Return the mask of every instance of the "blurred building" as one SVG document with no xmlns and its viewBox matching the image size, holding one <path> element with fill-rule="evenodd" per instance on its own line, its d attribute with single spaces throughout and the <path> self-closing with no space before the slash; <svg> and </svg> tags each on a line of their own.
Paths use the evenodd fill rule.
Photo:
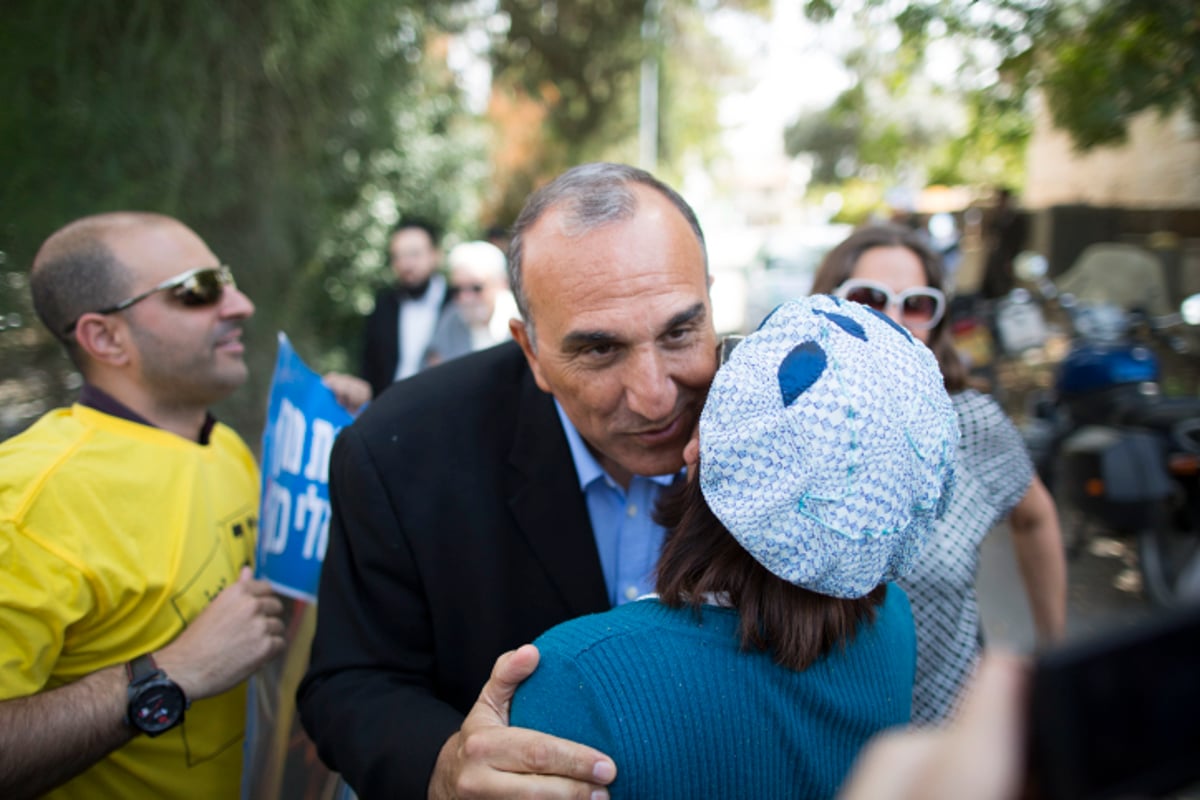
<svg viewBox="0 0 1200 800">
<path fill-rule="evenodd" d="M 1039 104 L 1027 156 L 1027 184 L 1020 204 L 1033 215 L 1029 247 L 1049 256 L 1052 276 L 1065 272 L 1088 245 L 1099 242 L 1117 242 L 1140 245 L 1157 255 L 1164 269 L 1169 294 L 1173 302 L 1200 290 L 1200 126 L 1182 111 L 1166 117 L 1148 111 L 1130 120 L 1128 140 L 1120 146 L 1098 147 L 1083 153 L 1075 151 L 1068 134 L 1053 127 L 1047 110 Z"/>
<path fill-rule="evenodd" d="M 1143 113 L 1130 121 L 1128 142 L 1118 147 L 1097 147 L 1085 153 L 1076 152 L 1067 133 L 1053 127 L 1047 109 L 1039 102 L 1035 115 L 1035 126 L 1027 154 L 1028 183 L 1023 200 L 1028 208 L 1040 208 L 1068 204 L 1154 209 L 1159 208 L 1200 207 L 1200 126 L 1182 110 L 1165 119 L 1152 112 Z"/>
</svg>

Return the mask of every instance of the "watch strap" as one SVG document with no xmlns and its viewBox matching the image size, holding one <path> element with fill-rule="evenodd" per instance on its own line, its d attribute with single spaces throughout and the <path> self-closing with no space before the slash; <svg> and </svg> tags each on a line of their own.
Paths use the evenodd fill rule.
<svg viewBox="0 0 1200 800">
<path fill-rule="evenodd" d="M 158 666 L 150 652 L 137 657 L 126 663 L 126 672 L 130 683 L 133 684 L 140 682 L 160 672 Z"/>
</svg>

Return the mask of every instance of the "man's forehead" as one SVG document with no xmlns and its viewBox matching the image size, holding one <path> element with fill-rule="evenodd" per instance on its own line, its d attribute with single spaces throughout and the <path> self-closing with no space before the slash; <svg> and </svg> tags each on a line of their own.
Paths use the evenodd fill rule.
<svg viewBox="0 0 1200 800">
<path fill-rule="evenodd" d="M 606 341 L 622 341 L 642 335 L 657 336 L 684 325 L 703 322 L 707 316 L 707 307 L 703 301 L 690 301 L 682 298 L 675 305 L 636 304 L 632 307 L 635 313 L 632 321 L 625 315 L 597 313 L 574 318 L 562 337 L 562 343 L 580 343 Z"/>
<path fill-rule="evenodd" d="M 565 202 L 549 208 L 529 229 L 525 235 L 523 270 L 528 272 L 541 266 L 553 270 L 559 260 L 566 258 L 584 260 L 594 253 L 597 240 L 622 230 L 633 232 L 652 228 L 660 230 L 670 227 L 686 233 L 686 248 L 695 250 L 700 259 L 700 270 L 704 269 L 704 255 L 698 239 L 683 214 L 664 197 L 655 193 L 640 198 L 637 207 L 629 214 L 584 224 L 580 222 L 574 210 Z M 660 253 L 642 253 L 643 256 L 660 256 L 678 248 L 679 243 L 656 242 Z"/>
<path fill-rule="evenodd" d="M 217 266 L 216 259 L 202 239 L 183 224 L 170 220 L 117 228 L 106 234 L 105 241 L 116 257 L 135 275 L 146 273 L 153 274 L 175 270 L 170 274 L 198 267 Z"/>
</svg>

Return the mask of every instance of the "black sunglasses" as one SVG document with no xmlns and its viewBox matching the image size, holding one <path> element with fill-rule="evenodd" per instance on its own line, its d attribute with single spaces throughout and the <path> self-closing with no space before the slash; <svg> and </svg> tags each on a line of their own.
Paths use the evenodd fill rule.
<svg viewBox="0 0 1200 800">
<path fill-rule="evenodd" d="M 124 310 L 158 292 L 170 291 L 172 297 L 187 307 L 195 308 L 215 305 L 222 298 L 225 287 L 237 288 L 231 270 L 226 264 L 215 267 L 206 267 L 193 269 L 171 278 L 141 293 L 114 305 L 90 313 L 111 314 Z M 78 323 L 78 318 L 63 330 L 66 335 L 72 334 Z"/>
<path fill-rule="evenodd" d="M 453 296 L 465 293 L 473 293 L 478 294 L 482 293 L 485 287 L 483 283 L 475 283 L 471 284 L 466 284 L 454 285 L 450 287 L 450 294 Z"/>
</svg>

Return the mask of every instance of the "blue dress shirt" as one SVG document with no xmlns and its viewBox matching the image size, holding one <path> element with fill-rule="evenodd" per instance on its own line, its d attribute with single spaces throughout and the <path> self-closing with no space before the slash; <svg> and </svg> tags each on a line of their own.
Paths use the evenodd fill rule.
<svg viewBox="0 0 1200 800">
<path fill-rule="evenodd" d="M 675 474 L 648 477 L 633 475 L 627 492 L 606 473 L 556 399 L 555 404 L 569 445 L 581 489 L 584 493 L 610 601 L 615 606 L 631 601 L 654 590 L 654 574 L 665 531 L 651 519 L 661 489 L 675 480 Z"/>
</svg>

